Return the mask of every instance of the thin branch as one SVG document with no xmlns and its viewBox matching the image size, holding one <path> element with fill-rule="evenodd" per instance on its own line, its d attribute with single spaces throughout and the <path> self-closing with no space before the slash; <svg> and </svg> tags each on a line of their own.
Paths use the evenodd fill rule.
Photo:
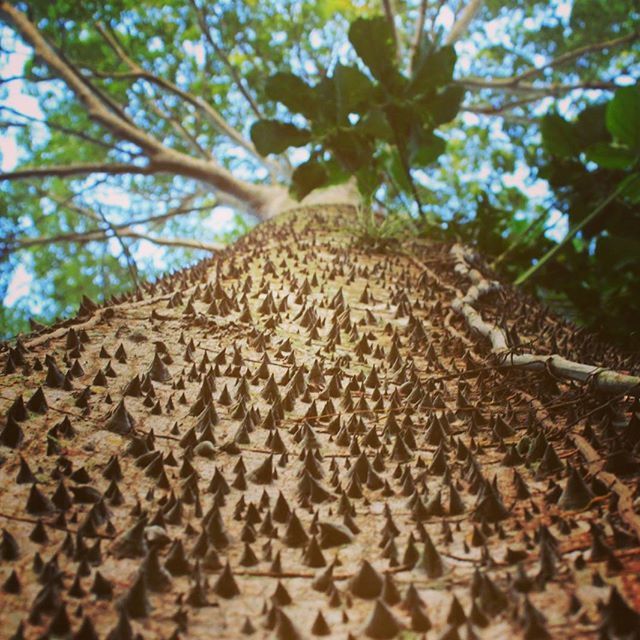
<svg viewBox="0 0 640 640">
<path fill-rule="evenodd" d="M 263 118 L 262 112 L 243 81 L 238 72 L 231 63 L 227 55 L 224 51 L 214 40 L 206 23 L 206 15 L 203 8 L 199 8 L 195 0 L 188 0 L 195 12 L 200 29 L 203 35 L 230 73 L 239 90 L 248 103 L 257 118 Z"/>
<path fill-rule="evenodd" d="M 47 237 L 13 239 L 7 242 L 7 250 L 16 251 L 38 246 L 61 243 L 78 243 L 83 244 L 95 241 L 107 241 L 113 237 L 105 230 L 101 229 L 84 232 L 76 232 Z M 117 227 L 119 237 L 133 238 L 139 240 L 146 240 L 158 245 L 178 247 L 215 252 L 225 249 L 225 244 L 199 241 L 191 239 L 160 237 L 152 236 L 143 232 L 139 232 L 127 227 Z"/>
<path fill-rule="evenodd" d="M 469 105 L 462 105 L 464 106 L 460 109 L 465 112 L 481 115 L 499 115 L 512 109 L 530 104 L 542 100 L 545 96 L 535 96 L 535 97 L 516 100 L 499 106 L 487 105 L 481 105 L 477 106 Z"/>
<path fill-rule="evenodd" d="M 430 39 L 433 41 L 435 40 L 436 32 L 436 23 L 439 16 L 446 1 L 447 0 L 439 0 L 436 10 L 433 14 L 431 21 L 429 32 Z"/>
<path fill-rule="evenodd" d="M 149 154 L 156 154 L 162 150 L 162 145 L 154 138 L 108 108 L 70 64 L 63 59 L 47 41 L 35 24 L 30 21 L 26 14 L 20 11 L 8 1 L 2 0 L 0 4 L 0 13 L 34 49 L 37 56 L 67 85 L 86 108 L 90 116 L 105 126 L 119 137 L 128 140 Z"/>
<path fill-rule="evenodd" d="M 37 167 L 20 169 L 10 172 L 4 173 L 0 173 L 0 182 L 31 178 L 64 177 L 69 177 L 86 175 L 100 173 L 105 173 L 111 175 L 146 175 L 159 173 L 159 170 L 151 164 L 143 166 L 127 163 L 88 163 Z"/>
<path fill-rule="evenodd" d="M 0 105 L 0 109 L 12 113 L 17 116 L 22 118 L 31 123 L 40 124 L 47 127 L 81 139 L 109 150 L 113 150 L 133 156 L 137 155 L 118 147 L 117 145 L 112 145 L 100 139 L 92 137 L 84 132 L 65 126 L 49 120 L 44 120 L 22 113 L 16 109 L 4 105 Z M 27 122 L 23 123 L 13 122 L 9 126 L 27 126 Z"/>
<path fill-rule="evenodd" d="M 482 6 L 483 0 L 470 0 L 460 16 L 453 25 L 445 41 L 445 45 L 453 45 L 464 35 L 473 19 Z"/>
<path fill-rule="evenodd" d="M 136 262 L 123 239 L 122 235 L 108 219 L 99 206 L 95 208 L 98 215 L 117 240 L 121 247 L 124 256 L 127 263 L 127 267 L 134 285 L 136 288 L 139 284 L 138 269 Z"/>
<path fill-rule="evenodd" d="M 601 213 L 606 207 L 609 204 L 624 191 L 626 184 L 623 180 L 616 188 L 577 224 L 571 228 L 561 241 L 544 254 L 537 262 L 524 272 L 519 275 L 514 282 L 515 285 L 521 285 L 537 272 L 569 243 L 575 235 L 585 227 Z"/>
<path fill-rule="evenodd" d="M 420 44 L 424 30 L 428 0 L 421 0 L 421 2 L 415 27 L 413 40 L 409 52 L 409 63 L 411 69 L 412 63 L 416 53 L 419 49 Z"/>
<path fill-rule="evenodd" d="M 242 135 L 238 130 L 231 126 L 211 104 L 201 98 L 182 89 L 172 82 L 156 75 L 143 68 L 128 56 L 114 33 L 107 31 L 103 25 L 98 24 L 96 28 L 116 54 L 129 68 L 130 72 L 106 72 L 94 70 L 89 71 L 97 77 L 108 78 L 130 79 L 134 80 L 139 79 L 144 80 L 179 97 L 205 115 L 215 129 L 246 150 L 253 156 L 272 169 L 272 164 L 258 153 L 253 144 Z"/>
<path fill-rule="evenodd" d="M 552 96 L 577 90 L 593 90 L 614 91 L 622 86 L 614 82 L 606 81 L 587 81 L 582 83 L 566 84 L 557 83 L 546 85 L 535 85 L 531 83 L 519 83 L 515 85 L 506 85 L 502 83 L 491 80 L 474 79 L 456 81 L 453 83 L 471 90 L 493 89 L 506 92 L 517 93 L 534 93 Z"/>
<path fill-rule="evenodd" d="M 475 87 L 496 88 L 505 88 L 514 87 L 520 84 L 524 81 L 534 77 L 547 69 L 557 67 L 572 61 L 588 54 L 603 51 L 607 49 L 615 48 L 635 41 L 640 38 L 640 31 L 635 31 L 624 36 L 583 46 L 563 54 L 549 61 L 538 67 L 534 67 L 514 76 L 503 78 L 486 79 L 473 77 L 460 79 L 459 82 L 465 86 Z"/>
<path fill-rule="evenodd" d="M 198 142 L 194 135 L 175 117 L 160 107 L 157 103 L 157 97 L 142 96 L 141 98 L 145 105 L 161 119 L 169 123 L 178 136 L 193 150 L 201 157 L 209 159 L 210 155 L 202 147 Z"/>
</svg>

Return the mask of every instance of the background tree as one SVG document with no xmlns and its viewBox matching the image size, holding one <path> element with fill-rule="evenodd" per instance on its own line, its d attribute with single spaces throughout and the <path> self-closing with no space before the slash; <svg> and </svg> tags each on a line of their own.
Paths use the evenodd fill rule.
<svg viewBox="0 0 640 640">
<path fill-rule="evenodd" d="M 634 3 L 578 0 L 572 3 L 518 2 L 506 7 L 496 2 L 351 2 L 347 0 L 260 3 L 138 2 L 1 3 L 3 57 L 25 56 L 14 77 L 4 77 L 3 123 L 21 151 L 18 164 L 2 175 L 4 259 L 0 273 L 2 297 L 18 264 L 35 276 L 33 297 L 24 306 L 45 320 L 78 304 L 82 290 L 95 297 L 112 294 L 155 271 L 140 257 L 147 241 L 169 245 L 156 268 L 169 269 L 217 246 L 209 223 L 212 213 L 233 211 L 250 218 L 266 218 L 286 206 L 293 169 L 309 159 L 314 145 L 263 157 L 250 138 L 250 126 L 261 119 L 289 118 L 270 79 L 276 73 L 294 73 L 311 86 L 336 77 L 336 70 L 355 66 L 375 84 L 379 80 L 358 49 L 347 44 L 349 25 L 359 18 L 383 14 L 387 25 L 371 43 L 381 46 L 389 33 L 397 71 L 410 78 L 420 53 L 455 44 L 458 59 L 452 86 L 466 90 L 457 118 L 441 127 L 448 148 L 436 164 L 405 157 L 397 139 L 375 138 L 379 168 L 369 187 L 386 210 L 422 211 L 429 235 L 472 240 L 514 278 L 554 243 L 543 231 L 567 213 L 562 198 L 538 183 L 539 167 L 548 164 L 547 151 L 540 144 L 540 116 L 554 108 L 571 118 L 587 104 L 607 102 L 618 85 L 632 83 L 638 72 L 638 12 Z M 623 266 L 600 260 L 581 233 L 561 258 L 577 289 L 590 291 L 585 300 L 560 288 L 550 269 L 529 281 L 553 289 L 583 321 L 613 332 L 616 326 L 629 333 L 619 320 L 621 307 L 634 312 L 637 299 L 632 288 L 614 286 Z M 6 334 L 24 327 L 20 307 L 3 310 Z M 17 85 L 38 107 L 27 111 L 12 99 Z M 598 259 L 597 277 L 582 267 Z M 615 306 L 601 304 L 607 295 L 616 299 Z M 298 114 L 291 122 L 304 126 Z"/>
</svg>

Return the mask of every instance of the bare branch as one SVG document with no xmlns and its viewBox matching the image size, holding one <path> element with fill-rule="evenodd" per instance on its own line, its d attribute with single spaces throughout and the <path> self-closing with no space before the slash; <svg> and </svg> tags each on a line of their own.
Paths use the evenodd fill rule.
<svg viewBox="0 0 640 640">
<path fill-rule="evenodd" d="M 411 69 L 414 56 L 419 48 L 423 33 L 425 24 L 427 6 L 428 2 L 427 0 L 421 0 L 415 27 L 413 40 L 409 52 L 409 64 Z"/>
<path fill-rule="evenodd" d="M 22 238 L 6 242 L 8 251 L 16 251 L 38 246 L 61 243 L 78 243 L 83 244 L 96 241 L 107 241 L 115 236 L 109 235 L 108 230 L 99 229 L 85 232 L 77 232 L 47 237 L 29 238 Z M 117 236 L 142 240 L 146 240 L 155 244 L 165 246 L 178 247 L 215 252 L 225 249 L 225 245 L 219 243 L 205 242 L 189 239 L 151 236 L 145 233 L 136 231 L 128 227 L 117 227 Z"/>
<path fill-rule="evenodd" d="M 431 40 L 435 40 L 436 32 L 436 22 L 446 1 L 447 0 L 439 0 L 438 5 L 432 17 L 430 27 L 429 33 Z"/>
<path fill-rule="evenodd" d="M 536 102 L 547 96 L 536 96 L 534 97 L 526 98 L 509 102 L 505 104 L 496 106 L 492 105 L 486 105 L 472 106 L 474 105 L 463 106 L 461 110 L 465 112 L 478 114 L 479 115 L 498 115 L 515 108 Z"/>
<path fill-rule="evenodd" d="M 38 57 L 64 81 L 86 108 L 91 118 L 101 123 L 120 138 L 130 141 L 149 154 L 155 154 L 162 150 L 162 145 L 154 138 L 122 118 L 106 106 L 73 68 L 58 55 L 27 16 L 6 0 L 1 0 L 0 5 L 0 13 L 11 23 L 24 39 L 32 45 Z"/>
<path fill-rule="evenodd" d="M 600 81 L 596 81 L 571 84 L 563 84 L 535 85 L 531 83 L 519 83 L 515 85 L 505 85 L 500 82 L 496 82 L 492 80 L 472 79 L 468 80 L 461 80 L 454 83 L 467 89 L 473 90 L 492 89 L 513 93 L 540 94 L 542 97 L 547 96 L 552 96 L 577 90 L 595 90 L 614 91 L 622 86 L 614 82 Z"/>
<path fill-rule="evenodd" d="M 491 88 L 513 88 L 534 77 L 547 69 L 557 67 L 582 57 L 591 53 L 599 52 L 624 45 L 635 41 L 640 38 L 640 31 L 636 31 L 623 36 L 609 40 L 591 44 L 580 47 L 565 53 L 549 61 L 538 67 L 531 68 L 517 75 L 505 78 L 499 78 L 489 79 L 470 77 L 472 78 L 462 78 L 458 81 L 465 86 Z"/>
<path fill-rule="evenodd" d="M 159 173 L 159 169 L 150 164 L 145 166 L 123 163 L 110 163 L 90 163 L 35 167 L 19 169 L 12 172 L 0 173 L 0 182 L 31 178 L 64 177 L 69 177 L 101 173 L 112 175 L 137 174 L 142 175 L 147 175 L 155 173 Z"/>
<path fill-rule="evenodd" d="M 137 155 L 116 146 L 108 143 L 103 140 L 93 137 L 83 132 L 57 123 L 49 120 L 44 120 L 24 114 L 17 110 L 4 105 L 0 105 L 0 109 L 11 113 L 28 121 L 23 123 L 15 122 L 11 123 L 11 126 L 27 126 L 27 122 L 39 124 L 66 134 L 74 136 L 91 143 L 109 150 L 115 150 L 133 156 Z"/>
<path fill-rule="evenodd" d="M 469 3 L 468 3 L 460 16 L 453 25 L 445 41 L 445 45 L 452 45 L 460 39 L 464 35 L 473 19 L 482 6 L 483 0 L 469 0 Z"/>
<path fill-rule="evenodd" d="M 224 51 L 214 40 L 206 23 L 206 15 L 203 8 L 199 7 L 195 0 L 189 0 L 189 1 L 195 12 L 200 29 L 206 40 L 213 49 L 228 70 L 242 95 L 247 101 L 252 110 L 258 118 L 263 118 L 262 112 L 243 81 L 238 72 L 231 63 L 227 55 Z"/>
</svg>

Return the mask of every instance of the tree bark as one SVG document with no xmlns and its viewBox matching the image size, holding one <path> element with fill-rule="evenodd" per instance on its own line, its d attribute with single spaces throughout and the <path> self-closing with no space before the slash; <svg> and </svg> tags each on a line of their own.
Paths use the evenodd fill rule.
<svg viewBox="0 0 640 640">
<path fill-rule="evenodd" d="M 485 339 L 469 330 L 453 301 L 467 294 L 469 284 L 449 246 L 415 241 L 388 245 L 384 251 L 344 230 L 356 215 L 354 206 L 325 204 L 350 194 L 333 190 L 277 216 L 216 256 L 100 306 L 85 299 L 78 316 L 0 350 L 0 487 L 4 592 L 0 616 L 8 635 L 23 623 L 25 638 L 95 631 L 101 638 L 117 627 L 121 638 L 130 625 L 147 637 L 236 638 L 254 629 L 259 637 L 348 636 L 395 637 L 404 627 L 416 633 L 451 634 L 467 619 L 490 637 L 595 637 L 636 623 L 632 585 L 638 551 L 638 518 L 633 500 L 639 466 L 632 450 L 639 443 L 637 405 L 543 373 L 508 369 L 495 361 Z M 536 341 L 538 351 L 556 347 L 562 355 L 615 369 L 639 367 L 614 350 L 582 336 L 534 303 L 506 290 L 477 301 L 486 317 L 515 325 L 523 345 Z M 609 594 L 591 584 L 595 572 L 622 595 L 599 607 Z M 579 593 L 579 616 L 567 613 L 570 594 Z"/>
</svg>

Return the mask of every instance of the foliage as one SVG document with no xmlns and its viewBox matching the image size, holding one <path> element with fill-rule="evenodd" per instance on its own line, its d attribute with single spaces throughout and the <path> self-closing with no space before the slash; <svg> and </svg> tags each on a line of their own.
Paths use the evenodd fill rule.
<svg viewBox="0 0 640 640">
<path fill-rule="evenodd" d="M 396 188 L 416 193 L 410 169 L 428 167 L 445 149 L 445 141 L 434 133 L 436 128 L 455 119 L 465 91 L 451 84 L 456 58 L 453 46 L 436 47 L 424 33 L 412 61 L 410 74 L 405 77 L 396 63 L 397 51 L 391 27 L 383 16 L 356 19 L 349 28 L 349 40 L 367 74 L 357 65 L 336 64 L 331 75 L 327 75 L 314 85 L 307 84 L 301 77 L 289 72 L 279 72 L 268 79 L 265 88 L 267 97 L 282 104 L 292 113 L 301 115 L 309 125 L 306 129 L 275 119 L 260 119 L 251 129 L 252 140 L 261 154 L 279 153 L 292 146 L 312 145 L 309 159 L 297 167 L 292 176 L 291 191 L 300 200 L 314 189 L 343 181 L 355 175 L 360 192 L 368 204 L 382 183 L 381 172 L 394 176 Z"/>
<path fill-rule="evenodd" d="M 579 319 L 593 327 L 631 343 L 640 344 L 640 333 L 637 320 L 640 312 L 640 216 L 640 86 L 634 85 L 617 90 L 611 101 L 586 108 L 571 122 L 556 114 L 547 115 L 542 122 L 543 144 L 548 154 L 542 167 L 542 174 L 555 190 L 561 210 L 567 214 L 571 228 L 580 230 L 570 243 L 561 245 L 556 258 L 536 274 L 534 282 L 545 289 L 567 298 L 576 310 Z"/>
</svg>

